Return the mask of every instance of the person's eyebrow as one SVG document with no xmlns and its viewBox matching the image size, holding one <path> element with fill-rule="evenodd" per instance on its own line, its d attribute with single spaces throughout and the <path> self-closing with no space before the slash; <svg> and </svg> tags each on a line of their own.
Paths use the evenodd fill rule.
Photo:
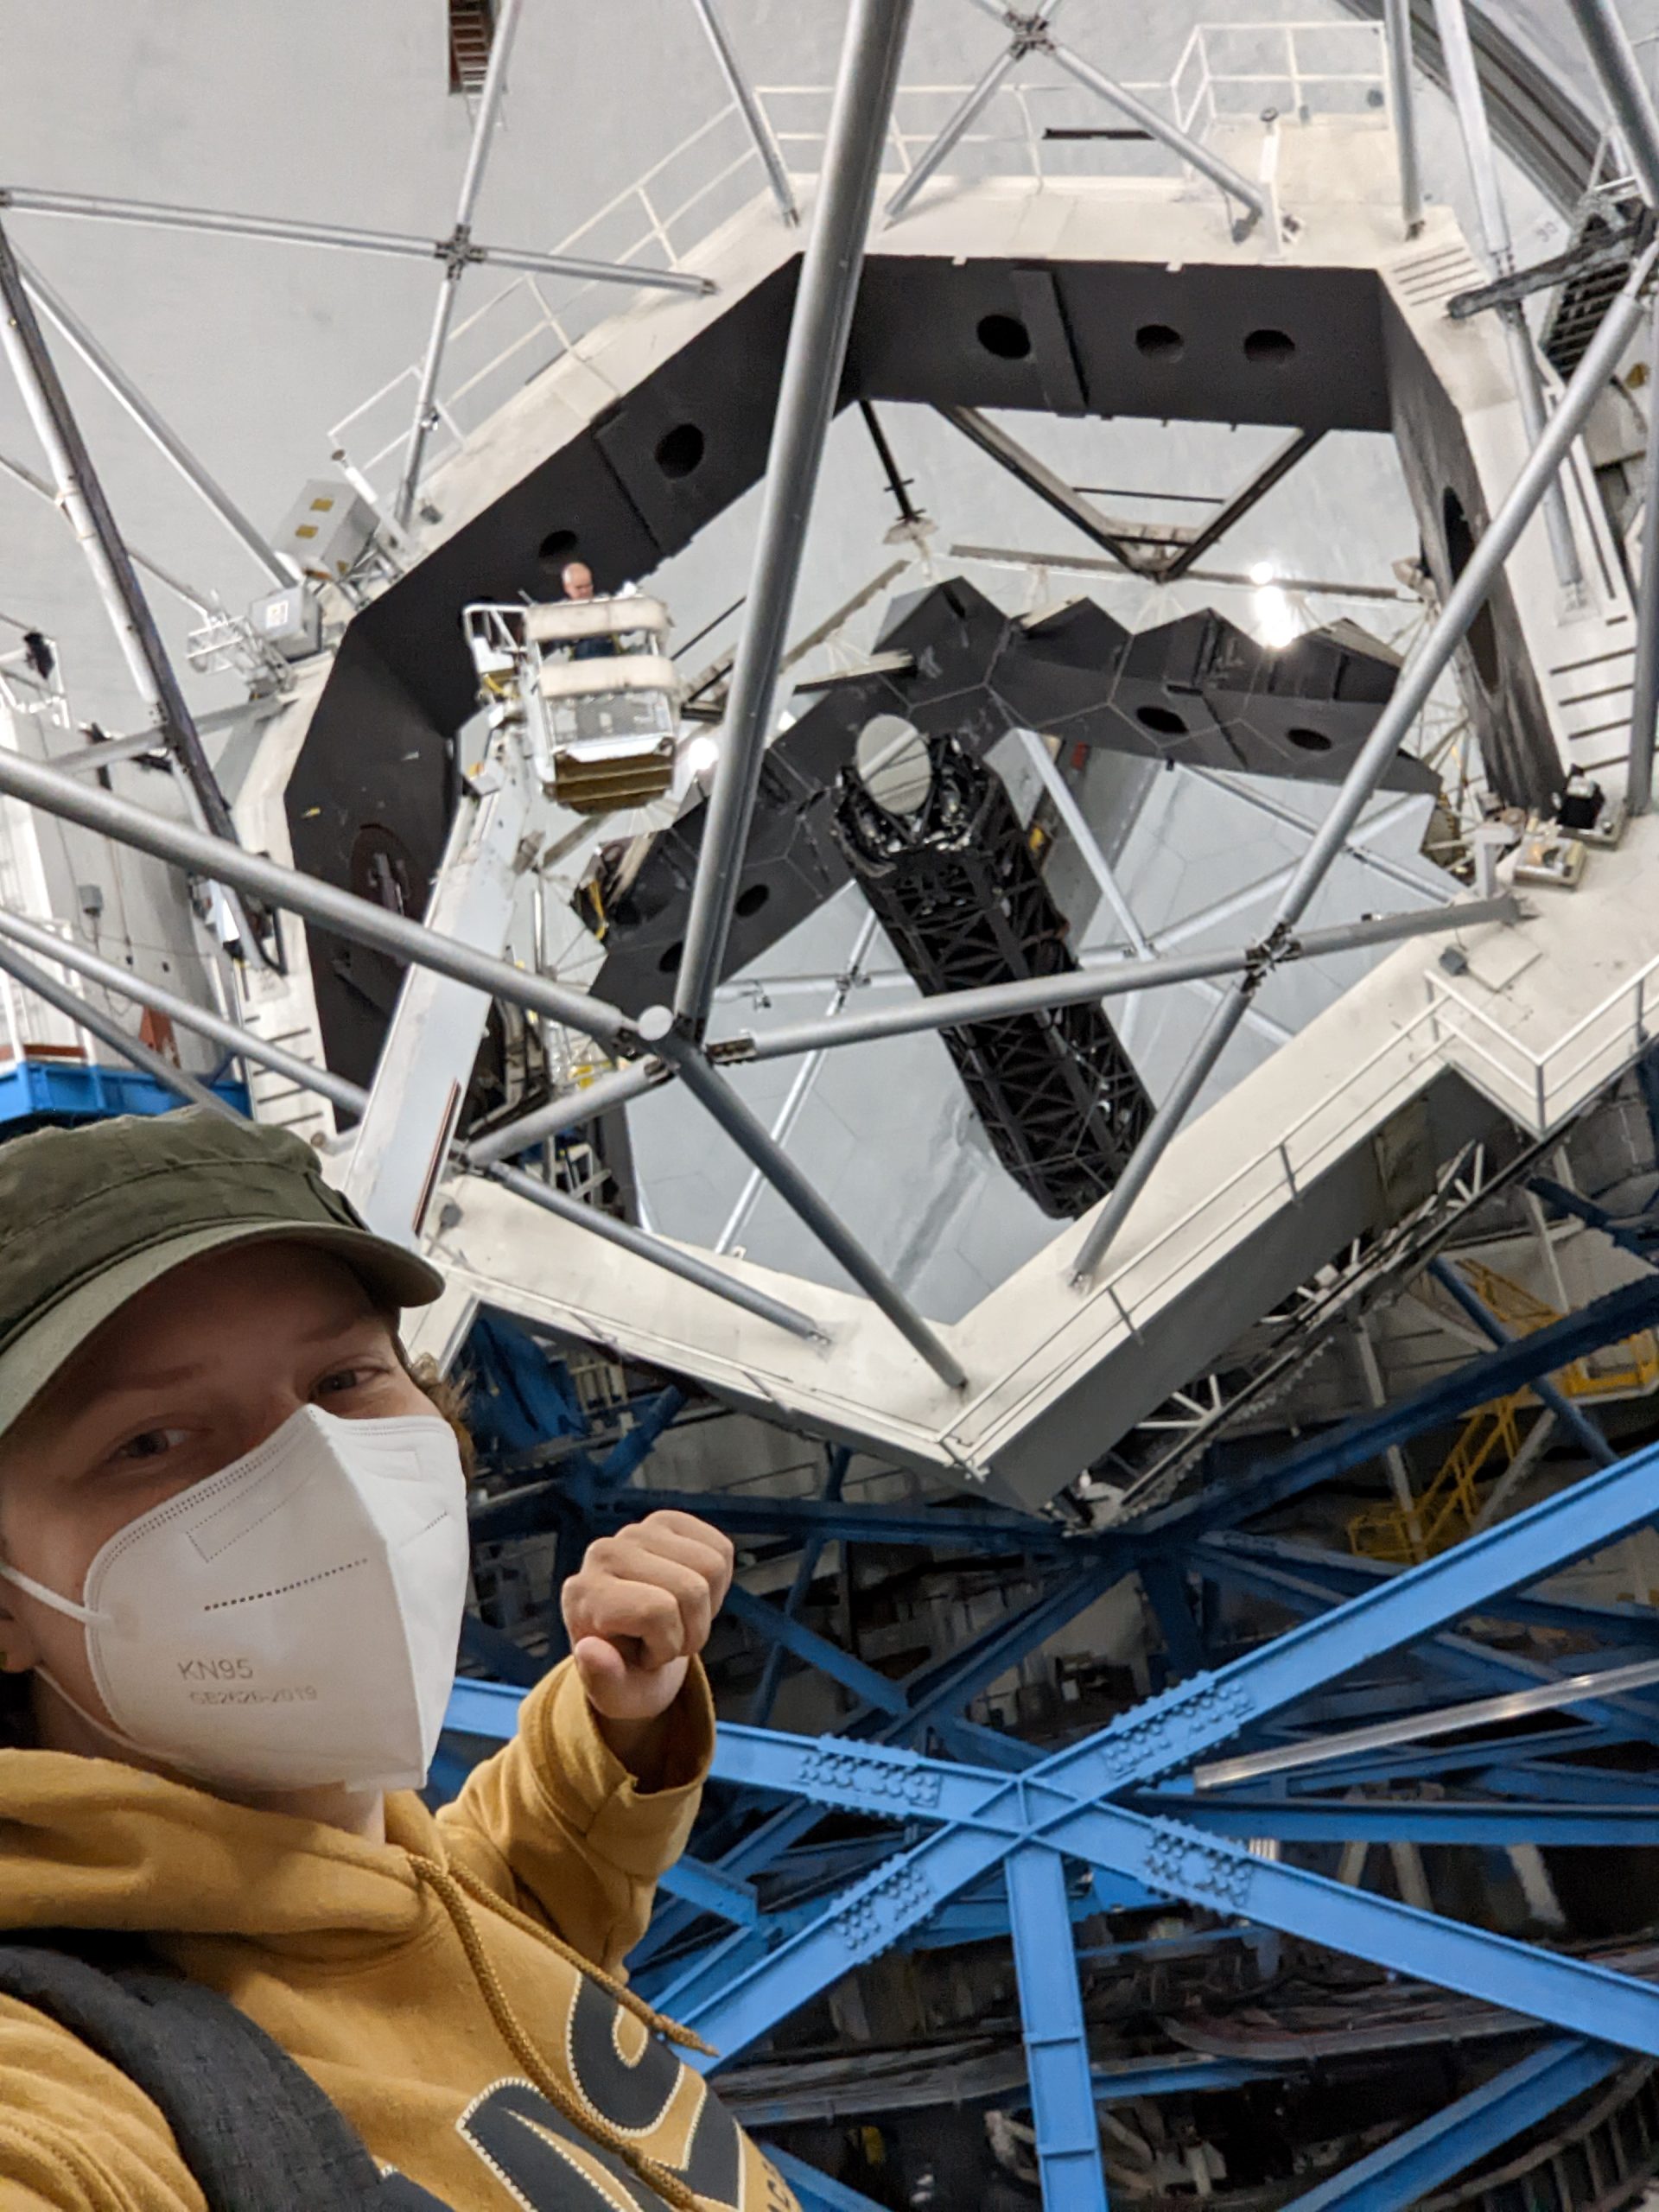
<svg viewBox="0 0 1659 2212">
<path fill-rule="evenodd" d="M 385 1315 L 366 1302 L 360 1306 L 355 1306 L 348 1312 L 343 1311 L 302 1334 L 296 1341 L 307 1345 L 327 1343 L 345 1334 L 360 1324 L 378 1323 L 391 1332 L 391 1325 Z"/>
<path fill-rule="evenodd" d="M 189 1380 L 204 1370 L 205 1363 L 195 1362 L 163 1369 L 147 1370 L 129 1377 L 118 1373 L 103 1379 L 89 1378 L 86 1386 L 78 1395 L 81 1405 L 111 1397 L 140 1395 L 171 1387 Z"/>
</svg>

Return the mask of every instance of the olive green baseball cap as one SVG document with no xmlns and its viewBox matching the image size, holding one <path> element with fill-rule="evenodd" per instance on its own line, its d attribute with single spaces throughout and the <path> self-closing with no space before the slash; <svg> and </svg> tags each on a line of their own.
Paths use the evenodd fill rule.
<svg viewBox="0 0 1659 2212">
<path fill-rule="evenodd" d="M 155 1116 L 123 1116 L 71 1128 L 49 1128 L 0 1144 L 0 1434 L 3 1433 L 78 1348 L 128 1300 L 179 1266 L 211 1251 L 265 1242 L 299 1242 L 331 1252 L 353 1268 L 378 1300 L 396 1310 L 435 1300 L 443 1288 L 442 1275 L 415 1253 L 370 1232 L 347 1199 L 323 1179 L 313 1147 L 289 1133 L 193 1108 Z"/>
</svg>

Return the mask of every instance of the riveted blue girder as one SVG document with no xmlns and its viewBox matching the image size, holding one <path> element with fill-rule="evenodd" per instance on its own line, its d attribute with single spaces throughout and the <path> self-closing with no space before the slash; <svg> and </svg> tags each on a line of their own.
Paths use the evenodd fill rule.
<svg viewBox="0 0 1659 2212">
<path fill-rule="evenodd" d="M 1211 1675 L 1200 1675 L 1014 1779 L 879 1748 L 808 1744 L 773 1758 L 762 1739 L 729 1730 L 722 1740 L 727 1777 L 855 1808 L 938 1818 L 939 1831 L 863 1881 L 712 1998 L 696 2024 L 729 2054 L 863 1960 L 877 1955 L 1022 1840 L 1042 1840 L 1105 1869 L 1202 1905 L 1225 1910 L 1547 2021 L 1659 2051 L 1659 1991 L 1267 1861 L 1190 1825 L 1147 1818 L 1106 1801 L 1189 1766 L 1243 1727 L 1332 1679 L 1606 1544 L 1650 1516 L 1656 1449 L 1619 1462 L 1508 1522 L 1361 1595 Z"/>
<path fill-rule="evenodd" d="M 1005 1872 L 1033 2108 L 1033 2129 L 1046 2212 L 1109 2212 L 1084 2023 L 1071 1937 L 1065 1868 L 1059 1855 L 1042 1845 L 1027 1843 L 1007 1853 Z"/>
<path fill-rule="evenodd" d="M 880 1954 L 950 1895 L 1024 1844 L 1038 1842 L 1173 1897 L 1290 1934 L 1531 2018 L 1659 2055 L 1659 1988 L 1573 1958 L 1551 1954 L 1268 1860 L 1186 1822 L 1147 1816 L 1120 1804 L 1073 1796 L 1078 1769 L 1066 1753 L 1015 1779 L 890 1748 L 723 1729 L 716 1770 L 725 1778 L 806 1796 L 827 1807 L 941 1823 L 936 1834 L 830 1901 L 830 1907 L 748 1969 L 708 1988 L 699 2005 L 675 1998 L 678 2012 L 729 2057 L 853 1967 Z"/>
</svg>

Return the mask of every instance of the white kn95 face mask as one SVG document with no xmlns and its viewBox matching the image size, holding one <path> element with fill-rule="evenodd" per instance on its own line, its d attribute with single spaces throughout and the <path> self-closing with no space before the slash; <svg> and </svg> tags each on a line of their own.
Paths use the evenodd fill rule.
<svg viewBox="0 0 1659 2212">
<path fill-rule="evenodd" d="M 419 1787 L 426 1779 L 451 1688 L 470 1567 L 463 1477 L 454 1434 L 436 1415 L 346 1420 L 307 1405 L 243 1458 L 136 1518 L 101 1548 L 89 1566 L 79 1605 L 0 1563 L 0 1577 L 83 1625 L 92 1675 L 114 1727 L 85 1718 L 127 1747 L 211 1784 L 276 1790 L 334 1783 L 362 1788 Z"/>
</svg>

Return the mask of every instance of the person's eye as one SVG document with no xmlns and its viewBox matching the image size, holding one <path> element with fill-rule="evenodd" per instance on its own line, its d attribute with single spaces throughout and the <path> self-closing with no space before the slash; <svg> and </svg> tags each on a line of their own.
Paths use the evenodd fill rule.
<svg viewBox="0 0 1659 2212">
<path fill-rule="evenodd" d="M 114 1461 L 128 1465 L 159 1459 L 177 1451 L 188 1440 L 189 1433 L 182 1428 L 156 1427 L 143 1431 L 120 1445 L 111 1456 Z"/>
<path fill-rule="evenodd" d="M 338 1397 L 351 1394 L 371 1385 L 381 1378 L 385 1370 L 372 1362 L 364 1361 L 353 1363 L 331 1371 L 317 1382 L 313 1394 L 315 1398 Z"/>
</svg>

